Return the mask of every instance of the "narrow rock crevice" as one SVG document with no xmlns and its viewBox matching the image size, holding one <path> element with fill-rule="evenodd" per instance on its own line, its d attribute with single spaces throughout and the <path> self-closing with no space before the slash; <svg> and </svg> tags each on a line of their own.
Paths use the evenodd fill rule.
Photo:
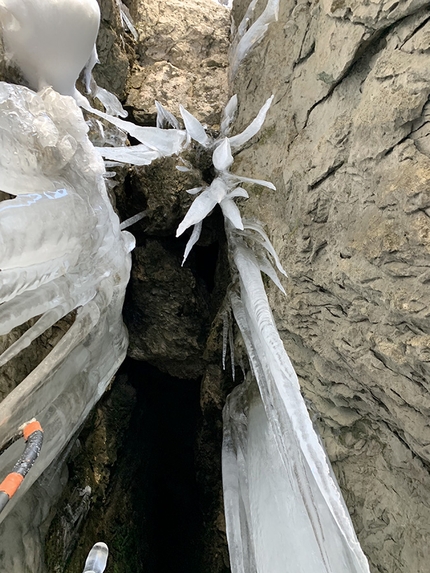
<svg viewBox="0 0 430 573">
<path fill-rule="evenodd" d="M 103 540 L 109 545 L 110 557 L 106 573 L 127 573 L 131 571 L 150 573 L 196 573 L 201 571 L 203 520 L 195 463 L 197 436 L 201 416 L 199 402 L 200 380 L 182 380 L 163 373 L 148 364 L 128 359 L 121 368 L 111 390 L 102 400 L 81 434 L 68 464 L 69 482 L 57 509 L 57 515 L 51 525 L 47 538 L 47 561 L 49 570 L 67 573 L 81 573 L 86 554 L 96 541 Z"/>
</svg>

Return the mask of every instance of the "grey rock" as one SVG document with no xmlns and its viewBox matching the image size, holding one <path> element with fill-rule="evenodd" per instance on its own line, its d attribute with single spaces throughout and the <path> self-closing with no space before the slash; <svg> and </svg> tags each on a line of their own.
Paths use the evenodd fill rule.
<svg viewBox="0 0 430 573">
<path fill-rule="evenodd" d="M 251 120 L 271 92 L 275 98 L 258 140 L 237 156 L 237 173 L 273 180 L 278 191 L 252 192 L 243 212 L 264 222 L 289 278 L 284 282 L 286 297 L 270 286 L 270 300 L 282 338 L 300 377 L 302 389 L 324 439 L 360 539 L 374 571 L 389 573 L 427 573 L 428 565 L 427 539 L 430 533 L 430 434 L 428 420 L 430 409 L 430 219 L 429 119 L 429 2 L 355 2 L 341 0 L 322 2 L 281 2 L 279 22 L 272 24 L 262 43 L 251 51 L 240 68 L 232 90 L 239 95 L 238 131 Z M 246 2 L 237 2 L 233 14 L 243 14 Z"/>
<path fill-rule="evenodd" d="M 136 48 L 137 59 L 128 83 L 127 106 L 133 107 L 133 116 L 138 122 L 147 123 L 153 121 L 155 114 L 154 100 L 158 100 L 174 114 L 179 116 L 179 104 L 181 104 L 202 121 L 212 126 L 219 124 L 220 113 L 227 100 L 228 93 L 227 82 L 227 74 L 230 21 L 230 11 L 213 1 L 197 0 L 175 0 L 167 2 L 163 0 L 147 0 L 143 2 L 132 0 L 131 10 L 139 36 Z"/>
</svg>

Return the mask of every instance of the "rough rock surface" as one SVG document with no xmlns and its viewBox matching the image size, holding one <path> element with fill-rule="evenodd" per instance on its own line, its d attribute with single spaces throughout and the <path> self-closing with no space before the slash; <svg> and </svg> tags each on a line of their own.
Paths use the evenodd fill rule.
<svg viewBox="0 0 430 573">
<path fill-rule="evenodd" d="M 127 480 L 122 480 L 118 487 L 117 473 L 123 462 L 122 472 L 130 470 L 130 459 L 124 459 L 124 446 L 128 437 L 130 420 L 136 404 L 136 392 L 127 382 L 127 377 L 119 375 L 93 411 L 73 446 L 67 461 L 68 480 L 57 506 L 55 515 L 50 524 L 45 541 L 48 571 L 53 573 L 80 572 L 89 550 L 97 539 L 102 539 L 109 544 L 111 556 L 110 561 L 115 563 L 116 570 L 120 571 L 123 563 L 139 568 L 138 555 L 131 557 L 129 549 L 136 553 L 136 547 L 122 547 L 124 540 L 119 538 L 128 528 L 128 521 L 133 512 Z M 140 546 L 144 545 L 144 540 L 140 539 Z"/>
<path fill-rule="evenodd" d="M 181 104 L 202 121 L 212 126 L 218 124 L 220 113 L 226 101 L 227 89 L 227 74 L 230 19 L 230 11 L 211 0 L 144 0 L 131 0 L 129 4 L 139 37 L 136 47 L 137 60 L 127 85 L 128 93 L 126 105 L 133 108 L 133 115 L 136 120 L 143 123 L 151 122 L 155 116 L 154 100 L 158 100 L 174 114 L 179 115 L 179 104 Z"/>
<path fill-rule="evenodd" d="M 271 92 L 276 96 L 258 141 L 239 154 L 235 162 L 237 173 L 273 180 L 278 191 L 252 193 L 244 211 L 264 222 L 288 274 L 286 298 L 270 286 L 271 304 L 286 347 L 299 374 L 304 394 L 316 417 L 373 573 L 426 573 L 428 569 L 428 539 L 430 535 L 430 393 L 430 191 L 430 148 L 428 134 L 430 79 L 430 3 L 425 1 L 385 1 L 361 2 L 353 0 L 281 1 L 279 22 L 272 24 L 264 40 L 244 59 L 231 90 L 239 95 L 240 109 L 237 130 L 248 124 Z M 247 1 L 236 1 L 233 13 L 237 24 L 244 13 Z"/>
<path fill-rule="evenodd" d="M 220 217 L 207 226 L 200 242 L 185 268 L 179 267 L 187 237 L 176 240 L 173 233 L 192 200 L 185 190 L 200 184 L 198 171 L 186 174 L 175 171 L 176 159 L 167 159 L 152 166 L 133 169 L 115 167 L 119 184 L 111 194 L 122 220 L 144 209 L 147 217 L 131 229 L 138 239 L 126 313 L 131 335 L 130 353 L 177 376 L 195 378 L 202 375 L 209 359 L 204 354 L 209 323 L 223 296 L 213 284 Z M 100 0 L 102 19 L 97 45 L 101 65 L 93 71 L 99 85 L 116 93 L 123 101 L 130 91 L 126 104 L 132 120 L 152 124 L 155 120 L 154 98 L 158 99 L 178 115 L 178 104 L 182 104 L 215 129 L 219 123 L 221 110 L 227 99 L 227 54 L 230 19 L 229 11 L 210 0 L 188 0 L 184 2 L 127 1 L 140 36 L 137 43 L 122 26 L 116 0 Z M 83 559 L 93 542 L 96 531 L 109 542 L 112 552 L 112 568 L 127 571 L 131 565 L 138 571 L 147 550 L 144 511 L 137 516 L 129 488 L 131 460 L 127 456 L 120 467 L 117 453 L 129 415 L 124 406 L 131 407 L 127 389 L 116 382 L 111 393 L 103 398 L 80 436 L 80 451 L 75 447 L 68 461 L 69 482 L 56 508 L 57 512 L 47 537 L 46 555 L 49 568 L 56 571 L 81 571 Z M 200 546 L 205 570 L 220 573 L 229 570 L 222 510 L 220 464 L 221 409 L 226 390 L 211 388 L 202 399 L 203 415 L 198 441 L 198 487 L 202 493 L 202 507 L 205 523 L 205 539 L 193 541 Z M 51 329 L 0 372 L 0 400 L 10 391 L 47 355 L 69 324 L 65 320 Z M 0 79 L 20 83 L 19 72 L 5 63 L 0 45 Z M 219 270 L 217 284 L 225 286 L 225 270 Z M 0 340 L 0 349 L 8 344 L 17 333 Z M 138 521 L 140 525 L 131 541 L 128 532 Z M 200 168 L 204 171 L 209 159 L 199 156 Z M 219 364 L 219 339 L 212 350 Z M 44 528 L 55 515 L 54 509 L 47 518 Z M 33 560 L 41 560 L 39 551 L 32 555 Z M 161 47 L 158 56 L 154 51 L 156 45 Z M 221 385 L 222 375 L 218 373 L 216 378 Z M 210 400 L 217 396 L 215 408 Z M 130 562 L 131 552 L 136 562 Z"/>
<path fill-rule="evenodd" d="M 134 254 L 135 267 L 129 288 L 130 295 L 126 307 L 126 317 L 132 343 L 129 353 L 133 358 L 146 361 L 171 374 L 181 378 L 194 379 L 201 375 L 204 369 L 203 352 L 207 335 L 209 314 L 207 292 L 203 285 L 198 283 L 190 269 L 181 267 L 182 252 L 177 249 L 173 251 L 158 241 L 147 241 L 145 245 L 137 248 Z"/>
<path fill-rule="evenodd" d="M 120 98 L 125 98 L 125 87 L 130 69 L 129 57 L 132 58 L 133 54 L 133 46 L 129 39 L 128 33 L 124 28 L 122 24 L 116 0 L 98 0 L 101 10 L 101 20 L 100 31 L 97 40 L 97 48 L 100 64 L 94 68 L 94 75 L 97 82 L 100 86 L 113 92 Z"/>
<path fill-rule="evenodd" d="M 174 238 L 176 228 L 192 202 L 185 190 L 202 184 L 200 174 L 210 159 L 203 155 L 198 160 L 200 170 L 183 173 L 176 170 L 177 158 L 166 158 L 151 165 L 131 169 L 122 186 L 115 190 L 117 196 L 116 205 L 122 220 L 144 210 L 146 214 L 144 220 L 131 228 L 137 240 L 125 317 L 130 334 L 129 354 L 134 358 L 148 361 L 172 375 L 187 378 L 195 378 L 204 372 L 203 352 L 209 323 L 208 289 L 196 275 L 193 255 L 184 269 L 179 268 L 185 243 Z M 188 0 L 183 2 L 159 0 L 129 0 L 128 4 L 138 35 L 136 43 L 127 32 L 128 51 L 132 64 L 126 90 L 127 96 L 125 104 L 133 121 L 154 126 L 156 98 L 179 118 L 179 104 L 183 105 L 214 129 L 219 125 L 221 111 L 227 100 L 227 72 L 230 17 L 230 11 L 211 0 Z M 212 244 L 217 240 L 216 233 L 206 231 L 201 243 Z"/>
</svg>

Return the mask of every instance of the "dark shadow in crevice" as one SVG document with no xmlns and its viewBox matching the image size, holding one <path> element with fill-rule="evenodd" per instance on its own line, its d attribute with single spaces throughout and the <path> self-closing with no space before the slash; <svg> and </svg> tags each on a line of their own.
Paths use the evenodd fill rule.
<svg viewBox="0 0 430 573">
<path fill-rule="evenodd" d="M 127 359 L 121 370 L 127 372 L 129 381 L 136 391 L 137 397 L 136 413 L 132 422 L 131 437 L 136 464 L 134 469 L 133 494 L 137 515 L 142 512 L 141 523 L 146 523 L 142 541 L 146 548 L 143 563 L 144 573 L 197 573 L 199 569 L 199 555 L 202 530 L 202 518 L 197 489 L 195 465 L 195 449 L 197 425 L 200 413 L 199 404 L 200 381 L 181 380 L 168 375 L 147 364 Z M 141 528 L 138 522 L 136 528 Z"/>
<path fill-rule="evenodd" d="M 212 293 L 215 286 L 215 276 L 219 253 L 219 244 L 218 242 L 203 246 L 194 245 L 193 252 L 192 269 L 196 276 L 197 276 L 202 280 L 206 287 L 208 293 Z"/>
</svg>

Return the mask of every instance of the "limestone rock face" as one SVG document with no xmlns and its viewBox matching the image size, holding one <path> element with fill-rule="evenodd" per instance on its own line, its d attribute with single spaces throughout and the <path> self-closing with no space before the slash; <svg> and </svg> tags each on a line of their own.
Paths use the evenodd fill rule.
<svg viewBox="0 0 430 573">
<path fill-rule="evenodd" d="M 258 141 L 239 154 L 235 162 L 239 174 L 273 180 L 278 191 L 253 192 L 245 208 L 246 214 L 263 220 L 288 274 L 286 298 L 270 286 L 271 304 L 287 350 L 299 374 L 306 399 L 315 415 L 362 544 L 376 573 L 424 573 L 429 570 L 427 539 L 430 533 L 430 428 L 428 422 L 430 407 L 430 148 L 428 134 L 430 79 L 430 16 L 429 1 L 387 2 L 383 0 L 366 3 L 352 0 L 281 1 L 279 22 L 272 24 L 265 38 L 243 61 L 230 91 L 239 95 L 240 111 L 236 131 L 247 125 L 271 92 L 276 96 Z M 238 0 L 233 8 L 237 26 L 248 3 Z"/>
<path fill-rule="evenodd" d="M 128 297 L 125 307 L 125 319 L 130 335 L 129 355 L 135 359 L 147 361 L 172 375 L 185 378 L 195 378 L 203 373 L 205 365 L 203 355 L 209 323 L 209 295 L 204 284 L 194 276 L 190 269 L 180 268 L 185 243 L 174 238 L 176 229 L 192 201 L 186 190 L 203 184 L 200 175 L 210 163 L 210 155 L 199 154 L 197 169 L 185 174 L 176 170 L 177 158 L 166 158 L 151 165 L 132 169 L 125 177 L 125 188 L 116 187 L 116 204 L 122 220 L 144 210 L 146 217 L 131 229 L 137 240 Z M 139 37 L 135 42 L 128 32 L 121 31 L 115 23 L 115 0 L 105 0 L 105 10 L 102 2 L 102 19 L 111 23 L 103 33 L 109 35 L 111 29 L 126 38 L 131 64 L 126 90 L 125 106 L 130 112 L 130 120 L 154 126 L 156 113 L 155 100 L 159 101 L 179 118 L 179 103 L 215 130 L 219 125 L 221 112 L 228 98 L 227 73 L 230 20 L 230 11 L 211 0 L 166 1 L 162 0 L 131 0 L 127 3 Z M 104 75 L 112 73 L 108 62 L 100 68 Z M 213 243 L 214 239 L 206 232 L 206 243 Z M 190 159 L 196 164 L 194 153 Z"/>
<path fill-rule="evenodd" d="M 168 2 L 164 0 L 132 0 L 130 7 L 140 37 L 136 47 L 137 61 L 128 84 L 127 105 L 132 107 L 135 119 L 141 122 L 151 121 L 155 115 L 154 100 L 158 100 L 178 116 L 180 103 L 202 121 L 212 126 L 219 122 L 219 116 L 227 98 L 227 76 L 226 71 L 230 24 L 230 11 L 211 0 L 172 0 Z"/>
<path fill-rule="evenodd" d="M 113 92 L 120 98 L 124 98 L 126 81 L 130 70 L 130 66 L 127 51 L 132 53 L 132 46 L 127 50 L 128 33 L 124 29 L 121 20 L 116 0 L 98 0 L 101 11 L 101 21 L 99 34 L 97 40 L 97 48 L 100 64 L 94 68 L 94 75 L 97 82 L 100 86 Z"/>
<path fill-rule="evenodd" d="M 202 285 L 198 284 L 190 269 L 180 267 L 182 253 L 173 251 L 158 241 L 147 241 L 145 245 L 136 249 L 134 256 L 134 270 L 129 288 L 130 298 L 125 310 L 131 340 L 129 354 L 132 358 L 147 361 L 161 369 L 182 378 L 197 378 L 204 370 L 203 353 L 206 340 L 209 314 L 206 291 Z"/>
</svg>

